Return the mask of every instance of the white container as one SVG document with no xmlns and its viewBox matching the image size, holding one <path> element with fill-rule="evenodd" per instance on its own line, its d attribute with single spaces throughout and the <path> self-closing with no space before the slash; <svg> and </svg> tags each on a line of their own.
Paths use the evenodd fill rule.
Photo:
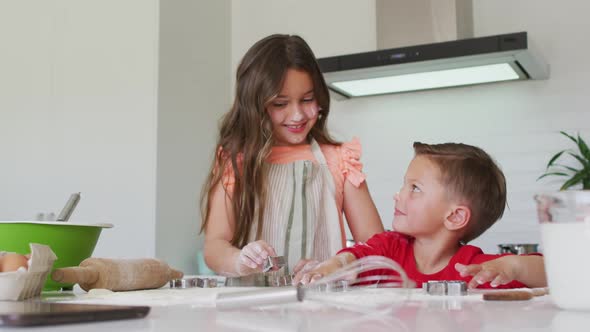
<svg viewBox="0 0 590 332">
<path fill-rule="evenodd" d="M 552 193 L 546 193 L 535 196 L 541 229 L 542 242 L 544 250 L 545 264 L 551 297 L 555 304 L 563 309 L 582 310 L 590 310 L 590 286 L 588 282 L 590 278 L 590 191 L 563 191 Z"/>
<path fill-rule="evenodd" d="M 0 273 L 0 300 L 10 300 L 19 301 L 40 295 L 48 273 L 50 272 L 54 262 L 57 258 L 49 246 L 32 243 L 30 244 L 31 252 L 28 268 L 15 271 Z"/>
</svg>

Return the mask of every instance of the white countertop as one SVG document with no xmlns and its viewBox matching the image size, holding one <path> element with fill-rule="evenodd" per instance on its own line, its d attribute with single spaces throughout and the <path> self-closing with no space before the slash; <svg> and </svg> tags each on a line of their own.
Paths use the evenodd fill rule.
<svg viewBox="0 0 590 332">
<path fill-rule="evenodd" d="M 585 329 L 590 325 L 590 312 L 561 311 L 552 304 L 550 295 L 537 297 L 527 301 L 484 301 L 478 292 L 459 297 L 430 296 L 418 289 L 407 292 L 397 289 L 368 289 L 357 292 L 316 294 L 315 300 L 263 307 L 220 310 L 214 307 L 216 293 L 242 291 L 246 288 L 221 287 L 217 288 L 165 289 L 111 293 L 44 293 L 45 300 L 90 303 L 147 305 L 152 307 L 148 317 L 140 319 L 67 325 L 38 328 L 34 331 L 185 331 L 389 331 L 571 331 Z"/>
</svg>

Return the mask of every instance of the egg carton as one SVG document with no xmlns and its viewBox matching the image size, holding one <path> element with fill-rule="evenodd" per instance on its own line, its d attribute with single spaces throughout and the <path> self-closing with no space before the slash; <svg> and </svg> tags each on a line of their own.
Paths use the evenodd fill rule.
<svg viewBox="0 0 590 332">
<path fill-rule="evenodd" d="M 49 246 L 34 243 L 30 243 L 31 253 L 27 269 L 20 268 L 16 271 L 6 272 L 0 272 L 0 300 L 8 300 L 19 301 L 40 295 L 47 276 L 51 271 L 54 261 L 58 258 Z"/>
</svg>

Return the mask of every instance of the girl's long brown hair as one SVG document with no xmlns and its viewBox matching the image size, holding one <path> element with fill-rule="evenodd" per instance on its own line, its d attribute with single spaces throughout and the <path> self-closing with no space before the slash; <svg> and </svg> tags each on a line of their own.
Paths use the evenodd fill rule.
<svg viewBox="0 0 590 332">
<path fill-rule="evenodd" d="M 236 75 L 236 96 L 230 110 L 222 118 L 215 156 L 201 195 L 202 232 L 206 230 L 209 220 L 211 205 L 211 195 L 214 189 L 222 180 L 225 167 L 231 167 L 235 176 L 233 195 L 229 197 L 236 225 L 231 244 L 240 248 L 246 245 L 253 225 L 257 224 L 257 240 L 261 235 L 267 190 L 267 170 L 268 166 L 265 162 L 274 143 L 271 122 L 265 108 L 280 92 L 286 71 L 290 69 L 304 70 L 310 75 L 313 83 L 315 99 L 320 110 L 318 119 L 308 135 L 321 144 L 340 144 L 331 138 L 325 126 L 330 107 L 329 92 L 314 55 L 307 43 L 297 35 L 270 35 L 259 41 L 248 50 L 238 67 Z M 242 159 L 241 167 L 237 166 L 240 154 Z"/>
</svg>

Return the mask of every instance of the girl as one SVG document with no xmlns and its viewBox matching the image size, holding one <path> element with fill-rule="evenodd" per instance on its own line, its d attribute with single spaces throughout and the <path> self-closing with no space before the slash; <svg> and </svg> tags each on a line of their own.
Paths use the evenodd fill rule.
<svg viewBox="0 0 590 332">
<path fill-rule="evenodd" d="M 367 188 L 359 159 L 361 150 L 359 142 L 339 143 L 332 139 L 327 131 L 326 124 L 330 103 L 328 90 L 312 51 L 301 37 L 286 35 L 272 35 L 261 40 L 248 50 L 237 69 L 236 82 L 236 96 L 232 107 L 222 120 L 216 154 L 209 177 L 204 185 L 201 206 L 203 221 L 201 232 L 205 232 L 204 254 L 207 265 L 217 273 L 229 276 L 241 276 L 262 271 L 263 263 L 268 256 L 285 256 L 287 267 L 285 273 L 297 272 L 306 260 L 295 266 L 301 259 L 324 260 L 335 254 L 344 244 L 343 211 L 355 241 L 365 241 L 374 234 L 384 231 L 382 223 Z"/>
</svg>

